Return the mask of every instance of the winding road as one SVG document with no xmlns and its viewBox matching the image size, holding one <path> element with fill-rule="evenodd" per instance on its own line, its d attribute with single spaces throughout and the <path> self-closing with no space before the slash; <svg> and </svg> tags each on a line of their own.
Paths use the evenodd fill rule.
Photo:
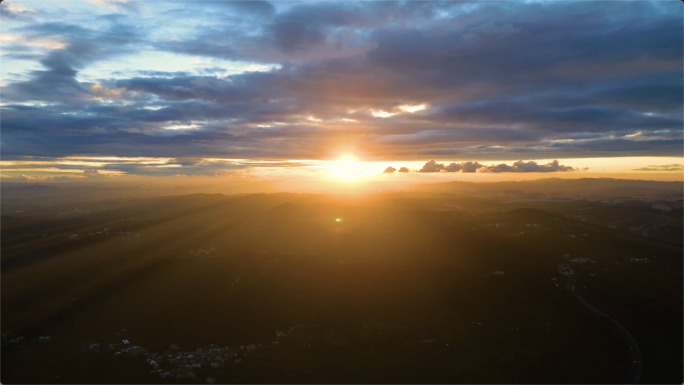
<svg viewBox="0 0 684 385">
<path fill-rule="evenodd" d="M 642 375 L 643 363 L 641 352 L 638 345 L 630 333 L 620 324 L 612 318 L 604 313 L 585 302 L 575 291 L 575 287 L 578 277 L 574 277 L 568 282 L 568 287 L 579 301 L 590 310 L 600 316 L 607 318 L 615 324 L 623 333 L 627 339 L 630 347 L 631 361 L 627 384 L 638 384 Z"/>
</svg>

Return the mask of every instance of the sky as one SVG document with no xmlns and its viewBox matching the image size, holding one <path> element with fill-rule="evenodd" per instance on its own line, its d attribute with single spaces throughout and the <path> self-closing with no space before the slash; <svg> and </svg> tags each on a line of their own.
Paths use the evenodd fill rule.
<svg viewBox="0 0 684 385">
<path fill-rule="evenodd" d="M 683 180 L 683 4 L 679 1 L 617 1 L 397 2 L 363 1 L 284 2 L 65 0 L 36 1 L 6 0 L 0 4 L 1 89 L 1 176 L 5 182 L 155 180 L 192 181 L 221 178 L 412 182 L 522 180 L 546 177 L 610 177 L 663 180 Z"/>
</svg>

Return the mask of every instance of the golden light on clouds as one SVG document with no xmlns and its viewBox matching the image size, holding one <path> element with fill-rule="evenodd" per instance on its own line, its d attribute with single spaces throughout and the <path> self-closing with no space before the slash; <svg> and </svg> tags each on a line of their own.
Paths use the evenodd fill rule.
<svg viewBox="0 0 684 385">
<path fill-rule="evenodd" d="M 17 35 L 0 34 L 0 40 L 3 44 L 10 43 L 20 43 L 25 45 L 37 47 L 47 49 L 59 49 L 64 48 L 66 44 L 54 38 L 38 37 L 33 37 Z"/>
<path fill-rule="evenodd" d="M 381 110 L 377 110 L 371 109 L 370 111 L 373 116 L 376 117 L 385 118 L 390 117 L 396 115 L 393 113 L 388 112 Z"/>
<path fill-rule="evenodd" d="M 401 105 L 394 108 L 394 112 L 390 112 L 382 110 L 374 109 L 370 109 L 370 112 L 373 117 L 386 118 L 399 114 L 404 113 L 413 113 L 424 110 L 428 107 L 424 104 L 420 104 L 418 105 Z"/>
<path fill-rule="evenodd" d="M 156 176 L 183 174 L 189 176 L 223 175 L 245 173 L 262 180 L 307 180 L 345 182 L 378 181 L 396 183 L 427 183 L 457 180 L 477 182 L 489 182 L 505 180 L 526 180 L 551 177 L 566 178 L 593 178 L 598 177 L 659 180 L 681 180 L 684 161 L 681 157 L 631 157 L 609 158 L 572 158 L 560 159 L 561 164 L 572 167 L 575 171 L 561 172 L 477 172 L 473 173 L 457 172 L 418 172 L 426 164 L 425 160 L 358 160 L 353 156 L 347 155 L 336 160 L 260 160 L 236 158 L 198 158 L 187 160 L 172 158 L 98 156 L 94 157 L 31 158 L 24 160 L 0 161 L 4 181 L 25 179 L 32 177 L 61 178 L 65 175 L 89 177 L 108 176 L 126 177 L 138 174 Z M 503 160 L 478 160 L 483 166 L 495 166 L 503 163 L 511 165 L 518 159 Z M 405 167 L 409 172 L 384 173 L 388 166 L 397 170 Z M 436 158 L 437 163 L 461 162 L 464 160 Z M 540 165 L 550 163 L 555 159 L 534 159 Z M 337 154 L 351 154 L 355 152 L 339 150 Z M 212 172 L 202 172 L 209 167 Z"/>
<path fill-rule="evenodd" d="M 426 105 L 424 104 L 420 104 L 422 105 L 404 105 L 397 107 L 400 109 L 406 112 L 413 113 L 426 109 Z"/>
<path fill-rule="evenodd" d="M 178 124 L 180 125 L 169 125 L 164 127 L 164 129 L 169 130 L 195 130 L 200 128 L 201 127 L 193 123 L 189 125 Z"/>
</svg>

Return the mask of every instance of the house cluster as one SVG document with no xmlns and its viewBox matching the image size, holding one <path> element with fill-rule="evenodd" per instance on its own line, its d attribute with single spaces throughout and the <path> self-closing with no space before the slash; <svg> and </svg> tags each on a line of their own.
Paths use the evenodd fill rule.
<svg viewBox="0 0 684 385">
<path fill-rule="evenodd" d="M 504 224 L 506 223 L 497 223 L 495 224 L 483 224 L 481 225 L 482 227 L 493 226 L 498 229 L 506 225 Z"/>
<path fill-rule="evenodd" d="M 195 351 L 187 352 L 182 352 L 179 346 L 173 344 L 162 354 L 152 353 L 140 346 L 130 346 L 130 340 L 124 339 L 119 343 L 108 344 L 107 352 L 113 353 L 114 357 L 127 356 L 138 358 L 145 358 L 146 362 L 153 367 L 149 374 L 155 374 L 165 378 L 195 378 L 195 371 L 199 368 L 220 368 L 228 361 L 240 363 L 243 356 L 247 353 L 263 347 L 261 344 L 242 345 L 234 347 L 226 347 L 222 348 L 215 345 L 199 348 Z M 87 346 L 90 350 L 98 352 L 105 351 L 97 342 Z"/>
<path fill-rule="evenodd" d="M 301 217 L 287 218 L 282 220 L 290 222 L 295 221 L 315 222 L 324 221 L 329 221 L 337 219 L 337 217 L 324 216 L 321 216 L 317 217 Z M 372 221 L 370 220 L 360 220 L 363 221 Z"/>
<path fill-rule="evenodd" d="M 126 339 L 123 339 L 122 342 L 118 343 L 109 344 L 109 345 L 108 349 L 111 351 L 117 351 L 125 346 L 130 344 L 130 341 Z"/>
<path fill-rule="evenodd" d="M 147 356 L 148 354 L 148 350 L 143 348 L 139 346 L 129 346 L 131 347 L 122 348 L 120 352 L 116 352 L 115 355 L 127 354 L 131 356 L 132 357 Z"/>
<path fill-rule="evenodd" d="M 648 262 L 648 258 L 631 258 L 630 257 L 629 262 Z"/>
<path fill-rule="evenodd" d="M 558 273 L 559 273 L 566 276 L 570 276 L 574 274 L 574 271 L 570 265 L 566 264 L 561 264 L 558 269 Z"/>
<path fill-rule="evenodd" d="M 216 251 L 216 248 L 214 247 L 211 248 L 206 250 L 204 249 L 200 249 L 196 251 L 190 251 L 188 252 L 194 256 L 199 257 L 209 256 L 208 255 Z"/>
<path fill-rule="evenodd" d="M 183 378 L 195 378 L 194 371 L 199 368 L 215 368 L 222 367 L 227 361 L 238 363 L 242 362 L 242 358 L 238 358 L 247 353 L 263 346 L 260 344 L 251 344 L 238 347 L 226 347 L 222 348 L 215 345 L 210 345 L 207 347 L 201 347 L 193 352 L 181 352 L 177 345 L 171 345 L 167 351 L 162 354 L 157 354 L 147 355 L 147 361 L 152 367 L 151 374 L 155 373 L 164 378 L 168 377 Z"/>
<path fill-rule="evenodd" d="M 541 227 L 537 224 L 531 224 L 533 225 L 527 224 L 526 227 L 533 227 L 538 228 Z"/>
<path fill-rule="evenodd" d="M 90 213 L 90 211 L 87 211 L 75 209 L 76 210 L 71 211 L 58 213 L 58 215 L 77 214 L 87 213 L 86 214 Z M 17 213 L 21 213 L 23 211 L 14 211 Z"/>
<path fill-rule="evenodd" d="M 109 228 L 106 228 L 101 231 L 93 233 L 89 233 L 88 236 L 91 236 L 103 234 L 108 235 L 110 230 Z M 120 231 L 119 233 L 121 233 Z"/>
<path fill-rule="evenodd" d="M 221 348 L 213 344 L 205 347 L 201 347 L 192 352 L 182 352 L 180 347 L 174 344 L 170 345 L 164 353 L 151 353 L 146 349 L 139 346 L 129 346 L 131 341 L 124 339 L 119 343 L 109 344 L 107 349 L 101 348 L 100 344 L 94 343 L 87 346 L 91 351 L 113 353 L 114 357 L 128 356 L 138 358 L 143 358 L 152 368 L 149 374 L 168 379 L 196 379 L 196 371 L 200 368 L 206 369 L 219 368 L 230 362 L 239 365 L 248 354 L 256 350 L 279 344 L 278 338 L 290 335 L 292 331 L 302 325 L 292 327 L 287 333 L 280 331 L 276 331 L 276 340 L 265 346 L 261 344 L 252 344 Z M 206 382 L 213 383 L 209 381 L 210 376 Z M 122 329 L 123 333 L 127 329 Z"/>
<path fill-rule="evenodd" d="M 581 263 L 579 264 L 586 263 L 596 263 L 595 261 L 589 258 L 577 258 L 569 260 L 572 263 Z"/>
</svg>

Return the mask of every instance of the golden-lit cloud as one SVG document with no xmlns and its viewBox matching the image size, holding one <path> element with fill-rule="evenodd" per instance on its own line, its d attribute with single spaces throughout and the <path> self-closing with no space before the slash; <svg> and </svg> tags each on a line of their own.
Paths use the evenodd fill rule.
<svg viewBox="0 0 684 385">
<path fill-rule="evenodd" d="M 373 116 L 376 117 L 385 118 L 390 117 L 395 115 L 395 113 L 392 113 L 381 110 L 377 110 L 371 109 L 370 111 Z"/>
<path fill-rule="evenodd" d="M 447 178 L 438 172 L 417 173 L 430 159 L 460 173 L 452 178 L 504 178 L 505 174 L 535 170 L 591 169 L 573 175 L 608 171 L 676 177 L 676 172 L 656 165 L 682 164 L 681 159 L 646 161 L 643 157 L 682 157 L 682 133 L 681 67 L 681 18 L 671 16 L 678 4 L 642 2 L 579 3 L 549 3 L 543 10 L 530 3 L 475 5 L 464 12 L 459 2 L 323 2 L 282 7 L 263 2 L 204 2 L 197 8 L 190 2 L 153 2 L 95 0 L 66 7 L 49 2 L 31 2 L 31 10 L 12 0 L 2 3 L 5 29 L 0 37 L 3 48 L 2 152 L 5 162 L 2 174 L 19 175 L 11 169 L 60 169 L 63 174 L 89 169 L 145 176 L 199 175 L 212 176 L 245 171 L 265 177 L 287 175 L 328 175 L 328 168 L 345 169 L 335 161 L 346 154 L 357 158 L 355 179 L 371 178 L 391 166 L 397 169 L 383 180 L 406 178 Z M 551 34 L 528 35 L 529 30 L 544 30 Z M 602 158 L 623 159 L 618 163 L 603 162 Z M 620 18 L 605 18 L 604 14 L 619 14 Z M 513 23 L 520 28 L 502 28 Z"/>
<path fill-rule="evenodd" d="M 196 124 L 185 125 L 183 124 L 175 124 L 173 125 L 168 125 L 163 127 L 164 129 L 169 130 L 196 130 L 200 128 L 200 126 Z"/>
<path fill-rule="evenodd" d="M 426 109 L 426 105 L 425 104 L 421 104 L 419 105 L 402 105 L 398 107 L 400 109 L 406 112 L 413 113 Z"/>
<path fill-rule="evenodd" d="M 111 88 L 106 87 L 101 84 L 91 84 L 85 86 L 88 90 L 92 91 L 93 99 L 100 101 L 111 100 L 119 101 L 123 100 L 122 95 L 123 89 Z"/>
<path fill-rule="evenodd" d="M 634 169 L 634 171 L 663 172 L 680 172 L 684 171 L 684 164 L 676 164 L 655 165 L 651 165 Z"/>
<path fill-rule="evenodd" d="M 56 49 L 60 49 L 65 48 L 66 44 L 54 37 L 42 37 L 19 35 L 0 34 L 0 44 L 17 43 L 29 46 L 52 50 Z"/>
</svg>

